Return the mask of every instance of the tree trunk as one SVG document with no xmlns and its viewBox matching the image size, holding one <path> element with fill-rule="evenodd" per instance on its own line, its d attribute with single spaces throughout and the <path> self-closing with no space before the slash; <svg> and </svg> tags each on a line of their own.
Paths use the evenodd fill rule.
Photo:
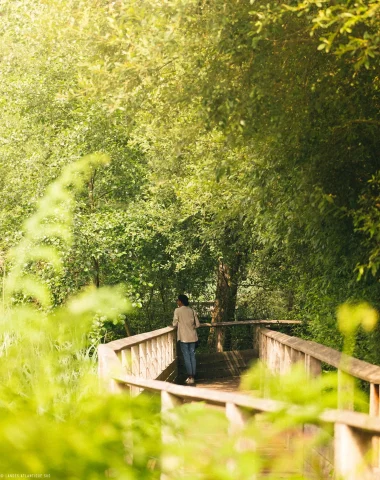
<svg viewBox="0 0 380 480">
<path fill-rule="evenodd" d="M 242 262 L 242 256 L 237 254 L 234 260 L 229 266 L 221 260 L 218 265 L 217 280 L 216 295 L 212 317 L 212 322 L 220 322 L 233 321 L 235 312 L 237 296 L 239 273 Z M 224 328 L 210 329 L 210 334 L 208 340 L 208 344 L 211 348 L 215 341 L 217 351 L 221 353 L 224 349 L 224 345 L 227 339 L 227 336 L 230 337 L 230 329 L 226 329 L 227 335 Z"/>
<path fill-rule="evenodd" d="M 132 336 L 131 331 L 127 317 L 128 316 L 125 316 L 124 321 L 124 325 L 127 336 L 128 337 Z"/>
</svg>

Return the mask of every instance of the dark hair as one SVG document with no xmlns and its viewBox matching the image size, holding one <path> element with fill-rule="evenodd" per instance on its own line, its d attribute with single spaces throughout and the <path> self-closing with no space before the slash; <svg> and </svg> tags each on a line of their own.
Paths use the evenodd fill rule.
<svg viewBox="0 0 380 480">
<path fill-rule="evenodd" d="M 179 294 L 181 295 L 178 295 L 178 300 L 181 301 L 184 306 L 188 306 L 189 305 L 189 301 L 187 296 L 183 294 Z"/>
</svg>

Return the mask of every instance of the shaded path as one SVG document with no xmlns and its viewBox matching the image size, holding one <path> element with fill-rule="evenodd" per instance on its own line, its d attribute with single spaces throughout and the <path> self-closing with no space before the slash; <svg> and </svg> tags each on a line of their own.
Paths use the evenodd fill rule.
<svg viewBox="0 0 380 480">
<path fill-rule="evenodd" d="M 216 390 L 220 390 L 230 392 L 238 392 L 241 378 L 237 376 L 233 377 L 214 379 L 210 380 L 204 379 L 197 381 L 196 386 L 209 389 Z"/>
</svg>

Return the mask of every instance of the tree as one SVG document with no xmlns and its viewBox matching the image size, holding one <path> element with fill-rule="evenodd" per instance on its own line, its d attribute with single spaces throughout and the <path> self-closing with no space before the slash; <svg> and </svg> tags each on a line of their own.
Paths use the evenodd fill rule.
<svg viewBox="0 0 380 480">
<path fill-rule="evenodd" d="M 130 22 L 123 7 L 112 7 L 112 32 L 118 32 L 117 58 L 124 52 L 127 67 L 135 72 L 134 88 L 128 90 L 118 81 L 123 65 L 103 71 L 100 81 L 90 75 L 95 88 L 107 85 L 114 87 L 126 108 L 140 104 L 137 127 L 141 144 L 149 138 L 150 162 L 163 179 L 166 172 L 170 179 L 180 164 L 190 182 L 199 186 L 192 208 L 197 204 L 202 183 L 196 173 L 204 159 L 205 149 L 199 148 L 205 138 L 220 139 L 224 149 L 214 166 L 216 180 L 228 175 L 228 170 L 236 160 L 245 172 L 245 184 L 240 199 L 245 199 L 245 224 L 254 244 L 269 252 L 265 245 L 272 245 L 271 255 L 281 259 L 284 268 L 283 285 L 291 285 L 298 302 L 304 301 L 297 295 L 313 280 L 329 291 L 334 306 L 344 289 L 349 296 L 364 290 L 374 300 L 377 295 L 369 280 L 363 290 L 355 284 L 355 265 L 370 254 L 355 229 L 352 219 L 357 220 L 358 202 L 368 187 L 368 182 L 377 171 L 378 131 L 377 16 L 368 13 L 378 4 L 361 3 L 354 7 L 340 4 L 330 10 L 313 3 L 280 6 L 258 2 L 253 6 L 239 2 L 200 3 L 196 2 L 161 4 L 152 1 L 148 6 L 134 5 L 136 16 Z M 327 41 L 316 38 L 318 28 L 325 28 Z M 237 182 L 231 189 L 224 184 L 226 197 L 240 187 Z M 210 197 L 206 207 L 213 211 L 215 197 Z M 134 28 L 137 18 L 145 18 L 140 28 Z M 128 32 L 128 40 L 123 45 L 122 32 Z M 363 35 L 363 26 L 369 27 L 370 35 Z M 218 225 L 207 220 L 213 231 Z M 220 203 L 216 202 L 218 212 L 224 211 Z M 219 229 L 219 238 L 225 238 L 223 230 Z M 247 154 L 235 156 L 236 149 Z M 243 231 L 237 222 L 237 235 Z M 354 33 L 350 38 L 350 22 Z M 335 44 L 340 35 L 341 46 Z M 349 17 L 354 8 L 356 17 Z M 340 55 L 330 55 L 332 50 Z"/>
<path fill-rule="evenodd" d="M 378 299 L 377 209 L 378 136 L 378 20 L 376 2 L 320 4 L 312 2 L 280 5 L 263 3 L 178 1 L 168 2 L 93 2 L 39 5 L 31 0 L 7 5 L 7 29 L 3 31 L 3 49 L 13 68 L 3 69 L 2 98 L 12 98 L 2 135 L 8 137 L 15 124 L 20 135 L 30 129 L 30 150 L 38 154 L 19 155 L 17 138 L 4 147 L 7 185 L 12 185 L 1 209 L 4 218 L 20 206 L 34 209 L 30 199 L 61 166 L 87 150 L 106 150 L 114 159 L 115 164 L 94 177 L 77 210 L 77 241 L 68 258 L 67 278 L 57 289 L 57 301 L 64 301 L 67 282 L 74 290 L 89 282 L 111 283 L 123 278 L 150 315 L 159 304 L 167 318 L 171 309 L 170 300 L 177 291 L 217 293 L 215 321 L 233 317 L 239 283 L 260 283 L 269 288 L 266 303 L 281 296 L 284 313 L 318 317 L 320 307 L 318 295 L 323 296 L 326 312 L 332 319 L 334 308 L 345 297 L 364 296 L 367 301 Z M 18 178 L 29 178 L 28 163 L 32 157 L 40 183 L 22 191 Z M 14 243 L 20 218 L 15 215 L 2 236 Z M 29 49 L 16 33 L 18 28 L 33 32 L 34 41 Z M 18 157 L 29 159 L 21 162 L 15 176 L 6 166 Z M 51 172 L 42 178 L 45 163 Z M 18 204 L 11 196 L 20 191 Z M 26 69 L 16 62 L 24 57 Z M 28 93 L 19 101 L 21 88 Z M 359 272 L 361 284 L 355 283 Z"/>
</svg>

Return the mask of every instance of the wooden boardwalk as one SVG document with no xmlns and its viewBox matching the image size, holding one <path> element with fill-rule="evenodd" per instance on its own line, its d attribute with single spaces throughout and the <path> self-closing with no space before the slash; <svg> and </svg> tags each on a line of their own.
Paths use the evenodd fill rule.
<svg viewBox="0 0 380 480">
<path fill-rule="evenodd" d="M 263 462 L 269 466 L 280 458 L 284 458 L 293 457 L 299 444 L 301 431 L 299 429 L 288 432 L 284 431 L 279 435 L 272 436 L 270 443 L 253 448 L 260 454 Z M 230 377 L 211 379 L 202 379 L 198 381 L 195 386 L 199 388 L 206 388 L 213 391 L 236 393 L 249 393 L 240 389 L 241 376 L 232 376 Z M 291 465 L 290 461 L 288 466 L 285 462 L 284 471 L 274 473 L 276 480 L 295 478 L 302 478 L 301 468 L 296 471 Z M 263 431 L 268 431 L 270 426 L 261 414 L 255 415 L 255 423 Z M 268 478 L 274 479 L 273 473 L 269 467 L 263 469 L 256 479 L 264 480 Z M 223 410 L 223 407 L 213 405 L 209 405 L 210 408 Z M 306 478 L 318 478 L 310 475 Z"/>
<path fill-rule="evenodd" d="M 196 386 L 210 389 L 214 390 L 218 390 L 230 392 L 236 392 L 240 391 L 240 385 L 241 377 L 236 376 L 232 377 L 213 379 L 204 379 L 197 381 Z"/>
<path fill-rule="evenodd" d="M 245 453 L 251 449 L 250 438 L 245 438 L 244 427 L 254 428 L 258 439 L 251 453 L 259 452 L 262 459 L 267 458 L 256 478 L 326 479 L 341 478 L 348 480 L 378 480 L 380 460 L 380 367 L 351 357 L 347 357 L 328 347 L 262 327 L 269 321 L 254 320 L 244 323 L 252 325 L 253 348 L 248 350 L 213 353 L 197 353 L 197 384 L 193 387 L 183 385 L 186 375 L 177 354 L 175 328 L 169 327 L 100 345 L 98 349 L 99 373 L 110 392 L 139 395 L 142 390 L 159 394 L 161 398 L 161 411 L 163 416 L 170 415 L 173 410 L 185 403 L 200 402 L 223 411 L 228 427 L 228 435 L 240 442 Z M 303 407 L 298 405 L 288 406 L 299 417 L 297 422 L 279 426 L 272 415 L 278 412 L 281 421 L 284 406 L 282 402 L 241 391 L 239 387 L 239 377 L 258 356 L 273 374 L 284 374 L 294 365 L 302 366 L 308 378 L 323 376 L 323 363 L 337 369 L 337 406 L 333 409 L 326 409 L 311 417 L 305 415 Z M 368 414 L 355 411 L 355 391 L 353 387 L 355 379 L 367 383 L 369 394 Z M 301 472 L 308 463 L 307 470 L 312 469 L 313 475 L 291 471 L 296 459 Z M 320 429 L 324 439 L 322 444 L 313 442 L 315 429 Z M 239 327 L 240 322 L 230 322 L 222 326 Z M 194 425 L 194 435 L 199 433 Z M 309 446 L 314 450 L 309 456 Z M 299 385 L 300 390 L 306 386 Z"/>
</svg>

